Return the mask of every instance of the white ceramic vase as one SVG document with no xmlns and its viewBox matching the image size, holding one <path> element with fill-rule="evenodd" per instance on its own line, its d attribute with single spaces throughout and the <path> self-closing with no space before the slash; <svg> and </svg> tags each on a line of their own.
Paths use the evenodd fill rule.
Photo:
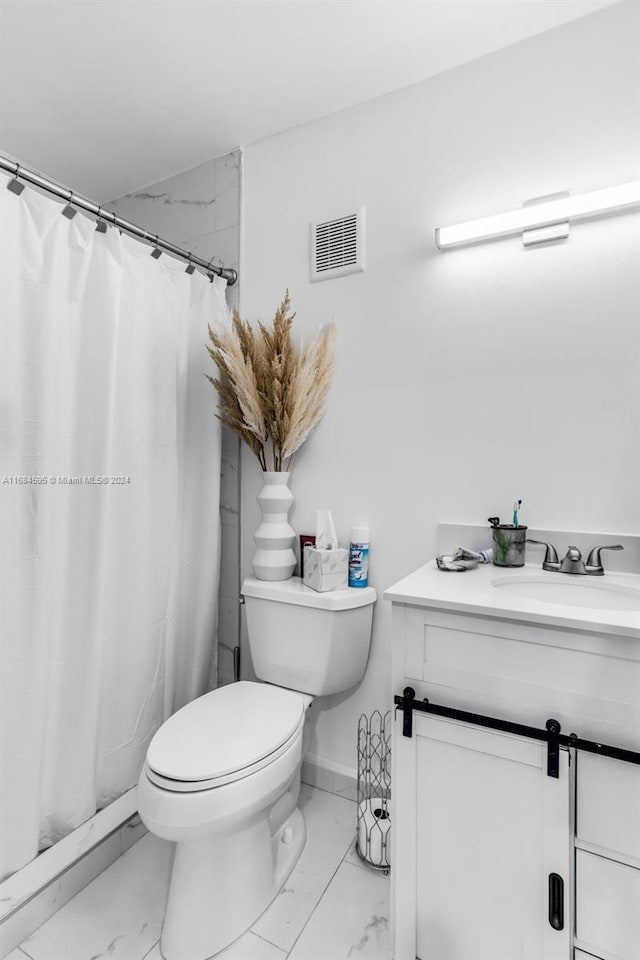
<svg viewBox="0 0 640 960">
<path fill-rule="evenodd" d="M 288 522 L 288 515 L 294 499 L 288 485 L 290 473 L 268 471 L 263 473 L 264 486 L 257 497 L 262 513 L 262 520 L 254 536 L 257 549 L 252 561 L 255 576 L 259 579 L 269 581 L 279 581 L 288 579 L 292 576 L 296 563 L 293 547 L 295 532 Z"/>
</svg>

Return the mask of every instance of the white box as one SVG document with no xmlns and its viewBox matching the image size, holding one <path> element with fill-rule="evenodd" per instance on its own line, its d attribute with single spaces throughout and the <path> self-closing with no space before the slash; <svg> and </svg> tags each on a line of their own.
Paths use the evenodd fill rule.
<svg viewBox="0 0 640 960">
<path fill-rule="evenodd" d="M 304 585 L 321 592 L 348 588 L 348 550 L 343 548 L 331 549 L 320 549 L 307 545 L 304 549 Z"/>
</svg>

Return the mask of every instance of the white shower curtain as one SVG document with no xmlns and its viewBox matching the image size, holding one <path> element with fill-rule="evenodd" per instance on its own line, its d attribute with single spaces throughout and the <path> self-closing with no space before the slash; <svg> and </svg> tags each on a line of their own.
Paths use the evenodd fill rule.
<svg viewBox="0 0 640 960">
<path fill-rule="evenodd" d="M 184 264 L 165 256 L 155 261 L 147 247 L 111 228 L 102 235 L 86 217 L 64 218 L 59 203 L 28 188 L 20 197 L 6 190 L 6 177 L 0 178 L 0 605 L 2 672 L 0 740 L 0 878 L 10 874 L 135 784 L 151 735 L 171 712 L 211 687 L 215 671 L 219 545 L 220 432 L 214 392 L 205 379 L 207 323 L 217 327 L 226 322 L 225 281 L 186 274 Z"/>
</svg>

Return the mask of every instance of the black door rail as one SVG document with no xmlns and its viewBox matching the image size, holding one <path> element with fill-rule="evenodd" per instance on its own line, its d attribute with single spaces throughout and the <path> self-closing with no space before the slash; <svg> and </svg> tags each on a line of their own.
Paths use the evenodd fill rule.
<svg viewBox="0 0 640 960">
<path fill-rule="evenodd" d="M 394 704 L 403 711 L 403 737 L 412 737 L 413 727 L 412 719 L 414 710 L 421 712 L 468 723 L 545 742 L 548 746 L 547 759 L 547 775 L 557 779 L 559 775 L 559 747 L 570 747 L 603 756 L 640 765 L 640 752 L 603 744 L 580 738 L 575 734 L 565 735 L 561 733 L 561 725 L 556 719 L 548 719 L 544 730 L 540 728 L 431 703 L 427 698 L 420 700 L 415 700 L 415 690 L 411 687 L 405 687 L 402 696 L 394 696 Z"/>
</svg>

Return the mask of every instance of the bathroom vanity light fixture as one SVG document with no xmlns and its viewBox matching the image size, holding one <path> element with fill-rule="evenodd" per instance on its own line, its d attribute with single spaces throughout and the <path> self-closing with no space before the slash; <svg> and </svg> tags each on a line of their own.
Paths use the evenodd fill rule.
<svg viewBox="0 0 640 960">
<path fill-rule="evenodd" d="M 523 242 L 528 245 L 568 236 L 568 221 L 594 218 L 617 212 L 640 204 L 640 180 L 575 196 L 557 194 L 531 201 L 520 209 L 437 229 L 435 235 L 436 245 L 441 250 L 523 233 Z M 526 231 L 533 231 L 528 237 Z"/>
</svg>

